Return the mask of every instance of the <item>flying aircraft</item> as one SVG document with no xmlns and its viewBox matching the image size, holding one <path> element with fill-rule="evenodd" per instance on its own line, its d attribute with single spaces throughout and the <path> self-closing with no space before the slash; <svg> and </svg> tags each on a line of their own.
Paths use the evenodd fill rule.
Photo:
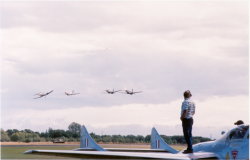
<svg viewBox="0 0 250 160">
<path fill-rule="evenodd" d="M 132 88 L 131 92 L 130 90 L 124 90 L 124 93 L 127 94 L 132 95 L 137 93 L 141 93 L 143 91 L 138 91 L 134 92 Z"/>
<path fill-rule="evenodd" d="M 29 150 L 24 153 L 31 154 L 35 154 L 54 155 L 61 156 L 82 158 L 101 159 L 136 159 L 157 159 L 176 160 L 211 159 L 229 159 L 233 160 L 238 159 L 248 159 L 249 153 L 249 125 L 242 125 L 232 129 L 221 137 L 220 139 L 214 141 L 201 143 L 193 145 L 194 153 L 188 154 L 183 154 L 182 151 L 178 151 L 169 146 L 159 135 L 155 128 L 152 129 L 151 136 L 151 152 L 139 151 L 137 151 L 141 149 L 134 149 L 135 151 L 127 149 L 120 150 L 118 149 L 114 150 L 107 148 L 103 148 L 97 144 L 95 142 L 90 136 L 87 132 L 86 128 L 83 125 L 81 132 L 81 137 L 80 148 L 73 150 Z M 164 150 L 168 153 L 157 152 L 157 150 Z"/>
<path fill-rule="evenodd" d="M 65 92 L 65 95 L 70 96 L 79 94 L 81 93 L 75 93 L 73 89 L 71 93 Z"/>
<path fill-rule="evenodd" d="M 107 90 L 109 89 L 105 90 L 108 94 L 113 94 L 120 91 L 122 90 L 116 90 L 116 92 L 113 88 L 113 90 Z"/>
<path fill-rule="evenodd" d="M 34 95 L 37 95 L 38 97 L 33 98 L 36 99 L 40 98 L 45 97 L 54 91 L 52 90 L 46 93 L 41 93 L 41 92 Z"/>
</svg>

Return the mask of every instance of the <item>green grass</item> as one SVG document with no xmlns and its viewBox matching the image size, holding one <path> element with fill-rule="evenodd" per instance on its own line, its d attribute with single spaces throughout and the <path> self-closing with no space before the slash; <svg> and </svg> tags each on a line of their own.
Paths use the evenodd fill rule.
<svg viewBox="0 0 250 160">
<path fill-rule="evenodd" d="M 1 147 L 1 159 L 65 159 L 62 157 L 52 156 L 36 155 L 28 154 L 24 154 L 22 153 L 28 150 L 35 149 L 52 150 L 71 150 L 77 148 L 73 146 L 24 146 L 26 147 L 20 146 L 21 147 L 17 146 L 19 147 Z"/>
<path fill-rule="evenodd" d="M 28 154 L 23 154 L 25 151 L 34 149 L 49 150 L 71 150 L 77 148 L 76 146 L 30 146 L 26 145 L 28 146 L 13 146 L 1 147 L 1 159 L 71 159 L 69 158 L 54 156 L 36 155 Z M 145 148 L 145 147 L 149 148 L 149 146 L 147 145 L 133 145 L 112 144 L 114 145 L 111 144 L 107 145 L 101 145 L 102 147 L 125 148 Z M 173 145 L 172 147 L 178 150 L 181 150 L 185 148 L 185 146 L 183 145 Z"/>
</svg>

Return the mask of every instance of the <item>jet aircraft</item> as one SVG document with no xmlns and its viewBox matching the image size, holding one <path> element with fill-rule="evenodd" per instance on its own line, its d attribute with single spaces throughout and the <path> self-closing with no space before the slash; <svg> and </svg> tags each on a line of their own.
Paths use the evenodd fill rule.
<svg viewBox="0 0 250 160">
<path fill-rule="evenodd" d="M 75 93 L 73 89 L 71 93 L 65 92 L 65 95 L 70 96 L 79 94 L 81 93 Z"/>
<path fill-rule="evenodd" d="M 245 160 L 249 159 L 249 125 L 241 125 L 234 128 L 232 129 L 226 133 L 220 138 L 214 141 L 204 142 L 193 145 L 193 149 L 194 153 L 201 153 L 205 152 L 210 153 L 214 153 L 218 159 L 227 160 L 237 160 L 235 159 Z M 170 147 L 159 135 L 155 129 L 153 127 L 152 131 L 152 135 L 151 140 L 151 148 L 154 149 L 160 149 L 168 147 Z M 179 151 L 178 151 L 172 148 L 170 152 L 174 154 L 179 154 L 183 152 L 185 150 Z"/>
<path fill-rule="evenodd" d="M 130 90 L 124 90 L 124 93 L 127 94 L 132 95 L 137 93 L 141 93 L 143 91 L 138 91 L 134 92 L 132 88 L 131 92 Z"/>
<path fill-rule="evenodd" d="M 107 90 L 109 89 L 105 90 L 108 94 L 113 94 L 120 91 L 122 90 L 116 90 L 112 89 L 114 90 Z"/>
<path fill-rule="evenodd" d="M 46 93 L 41 93 L 41 92 L 34 95 L 37 95 L 38 97 L 33 98 L 36 99 L 40 98 L 45 97 L 54 91 L 52 90 Z"/>
<path fill-rule="evenodd" d="M 141 149 L 117 149 L 103 148 L 96 143 L 90 136 L 87 131 L 83 125 L 81 132 L 81 137 L 80 148 L 73 150 L 29 150 L 24 153 L 31 154 L 58 155 L 69 157 L 87 158 L 96 159 L 112 158 L 119 159 L 155 159 L 178 160 L 205 159 L 228 159 L 232 160 L 239 159 L 249 159 L 249 125 L 241 125 L 232 129 L 226 133 L 220 138 L 214 141 L 200 143 L 193 145 L 194 153 L 188 154 L 183 154 L 182 151 L 178 151 L 169 146 L 159 135 L 155 128 L 152 129 L 151 136 L 151 149 Z M 164 151 L 170 153 L 163 153 L 158 151 Z"/>
</svg>

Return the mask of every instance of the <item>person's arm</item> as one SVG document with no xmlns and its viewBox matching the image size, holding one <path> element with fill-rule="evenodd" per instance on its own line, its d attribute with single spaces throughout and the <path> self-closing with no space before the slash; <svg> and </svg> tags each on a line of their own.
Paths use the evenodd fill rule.
<svg viewBox="0 0 250 160">
<path fill-rule="evenodd" d="M 186 102 L 184 101 L 182 104 L 182 109 L 183 111 L 180 118 L 182 121 L 184 119 L 187 113 L 188 106 Z"/>
<path fill-rule="evenodd" d="M 185 117 L 187 112 L 187 110 L 184 110 L 180 118 L 182 121 Z"/>
</svg>

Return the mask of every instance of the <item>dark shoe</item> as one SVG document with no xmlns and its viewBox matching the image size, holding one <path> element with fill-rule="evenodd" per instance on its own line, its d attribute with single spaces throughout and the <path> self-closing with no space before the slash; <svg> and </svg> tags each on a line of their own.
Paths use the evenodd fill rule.
<svg viewBox="0 0 250 160">
<path fill-rule="evenodd" d="M 184 149 L 183 154 L 193 153 L 193 150 L 185 150 Z"/>
</svg>

